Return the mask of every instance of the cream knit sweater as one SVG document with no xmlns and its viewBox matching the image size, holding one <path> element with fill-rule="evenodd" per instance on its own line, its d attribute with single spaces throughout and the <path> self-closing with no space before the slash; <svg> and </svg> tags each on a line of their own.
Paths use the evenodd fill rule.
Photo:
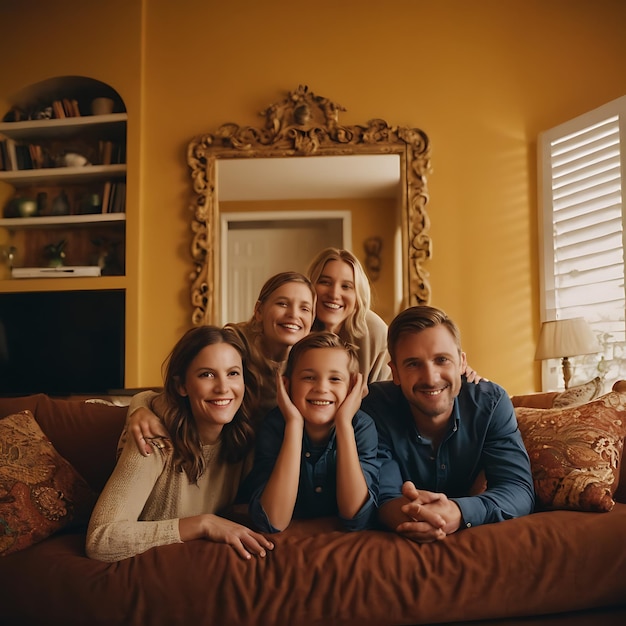
<svg viewBox="0 0 626 626">
<path fill-rule="evenodd" d="M 185 473 L 173 468 L 171 451 L 155 449 L 148 457 L 141 456 L 132 437 L 125 444 L 116 466 L 96 504 L 89 523 L 86 542 L 86 553 L 91 558 L 111 562 L 134 556 L 156 546 L 181 542 L 179 531 L 179 519 L 205 513 L 217 513 L 234 501 L 239 485 L 251 467 L 251 456 L 244 461 L 234 465 L 226 464 L 219 460 L 219 444 L 203 446 L 203 453 L 207 462 L 207 468 L 196 485 L 190 484 Z"/>
</svg>

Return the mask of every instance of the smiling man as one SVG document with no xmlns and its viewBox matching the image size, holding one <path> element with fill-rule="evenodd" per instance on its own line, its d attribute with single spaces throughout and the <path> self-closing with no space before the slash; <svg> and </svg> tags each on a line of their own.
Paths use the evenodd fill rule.
<svg viewBox="0 0 626 626">
<path fill-rule="evenodd" d="M 393 381 L 372 384 L 361 408 L 376 420 L 379 436 L 379 448 L 382 459 L 379 480 L 379 518 L 384 525 L 417 542 L 428 542 L 442 539 L 461 528 L 502 521 L 530 513 L 534 505 L 534 492 L 529 460 L 518 427 L 513 406 L 505 390 L 492 382 L 468 383 L 461 373 L 465 370 L 466 358 L 461 349 L 460 334 L 456 325 L 444 312 L 430 306 L 414 306 L 403 311 L 391 322 L 388 333 L 388 345 Z"/>
</svg>

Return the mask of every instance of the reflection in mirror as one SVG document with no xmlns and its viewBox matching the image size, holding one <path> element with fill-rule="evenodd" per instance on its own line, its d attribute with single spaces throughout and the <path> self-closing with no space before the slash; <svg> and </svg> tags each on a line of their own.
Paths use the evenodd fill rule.
<svg viewBox="0 0 626 626">
<path fill-rule="evenodd" d="M 192 323 L 223 323 L 248 318 L 252 309 L 248 303 L 239 310 L 233 309 L 238 290 L 255 299 L 262 282 L 275 271 L 269 267 L 267 250 L 278 251 L 279 270 L 305 271 L 306 262 L 296 260 L 294 249 L 310 260 L 312 256 L 303 243 L 311 240 L 313 230 L 301 230 L 317 224 L 341 221 L 340 231 L 322 232 L 319 243 L 311 243 L 316 251 L 329 245 L 348 248 L 365 260 L 377 304 L 374 308 L 384 318 L 389 319 L 403 306 L 429 302 L 430 288 L 424 263 L 430 256 L 429 226 L 425 208 L 428 199 L 425 179 L 429 165 L 429 141 L 420 129 L 392 127 L 379 118 L 362 125 L 341 126 L 338 117 L 342 107 L 301 87 L 260 114 L 266 118 L 263 129 L 227 123 L 212 134 L 198 136 L 189 143 L 188 157 L 193 183 L 192 255 L 195 267 L 191 277 Z M 241 251 L 250 250 L 250 269 L 233 268 Z M 287 242 L 272 243 L 275 225 L 288 231 Z M 257 253 L 245 238 L 249 237 L 266 245 Z M 238 242 L 237 236 L 253 227 L 266 230 L 247 234 Z M 228 237 L 235 235 L 235 245 Z"/>
<path fill-rule="evenodd" d="M 306 210 L 276 211 L 231 212 L 220 202 L 221 236 L 221 318 L 219 324 L 249 320 L 262 286 L 269 277 L 284 271 L 295 271 L 305 274 L 310 261 L 322 248 L 331 247 L 351 249 L 351 211 L 310 211 Z"/>
<path fill-rule="evenodd" d="M 261 287 L 269 276 L 287 270 L 305 273 L 310 261 L 322 249 L 329 247 L 352 249 L 352 236 L 358 244 L 374 232 L 387 242 L 393 241 L 399 229 L 400 168 L 398 155 L 357 155 L 353 156 L 318 156 L 314 158 L 234 159 L 217 162 L 217 180 L 221 233 L 220 283 L 221 323 L 249 319 Z M 392 310 L 401 299 L 401 285 L 394 288 L 393 274 L 401 276 L 401 270 L 394 271 L 391 244 L 383 279 L 374 291 L 376 298 L 373 307 L 385 318 L 384 306 Z"/>
</svg>

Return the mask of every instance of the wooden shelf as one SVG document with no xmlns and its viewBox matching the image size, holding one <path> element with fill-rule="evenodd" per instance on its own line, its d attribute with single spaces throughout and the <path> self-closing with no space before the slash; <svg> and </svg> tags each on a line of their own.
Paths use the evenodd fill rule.
<svg viewBox="0 0 626 626">
<path fill-rule="evenodd" d="M 0 226 L 9 229 L 23 229 L 47 227 L 75 225 L 84 226 L 115 222 L 124 222 L 126 219 L 126 213 L 106 213 L 104 214 L 95 214 L 73 215 L 54 216 L 19 218 L 8 218 L 0 219 Z"/>
<path fill-rule="evenodd" d="M 4 171 L 0 172 L 0 181 L 8 183 L 17 188 L 45 184 L 79 184 L 88 183 L 115 178 L 123 178 L 126 174 L 126 164 L 116 164 L 114 165 L 100 165 L 76 167 L 43 168 L 39 169 Z"/>
<path fill-rule="evenodd" d="M 0 172 L 0 186 L 9 203 L 19 197 L 36 197 L 43 207 L 41 216 L 21 217 L 13 205 L 6 209 L 6 215 L 17 216 L 3 218 L 4 209 L 0 207 L 0 228 L 8 237 L 8 244 L 19 250 L 19 265 L 30 267 L 46 263 L 45 250 L 58 239 L 62 239 L 67 248 L 67 266 L 87 266 L 95 264 L 94 254 L 102 264 L 108 259 L 107 271 L 124 271 L 126 246 L 126 215 L 125 210 L 127 166 L 125 160 L 128 115 L 118 95 L 110 88 L 89 79 L 70 81 L 61 78 L 39 85 L 25 96 L 19 107 L 24 111 L 32 111 L 34 103 L 54 103 L 62 98 L 76 99 L 83 113 L 89 108 L 89 103 L 96 95 L 105 94 L 114 100 L 115 110 L 123 112 L 100 115 L 85 115 L 48 119 L 35 119 L 11 122 L 0 122 L 0 137 L 3 141 L 3 154 L 12 166 L 30 164 L 30 160 L 48 166 L 35 169 L 13 169 Z M 125 275 L 103 276 L 12 278 L 7 264 L 0 257 L 0 292 L 29 292 L 126 289 L 127 283 Z M 55 167 L 69 151 L 84 154 L 95 164 L 76 167 Z M 65 194 L 71 215 L 49 215 L 61 193 Z M 98 194 L 107 212 L 81 213 L 97 203 L 93 199 Z M 32 146 L 38 146 L 42 157 L 33 158 Z"/>
<path fill-rule="evenodd" d="M 29 292 L 98 290 L 123 289 L 127 289 L 127 280 L 125 276 L 102 276 L 96 277 L 54 278 L 55 279 L 43 278 L 9 278 L 0 280 L 0 293 Z"/>
<path fill-rule="evenodd" d="M 118 113 L 107 115 L 72 117 L 59 119 L 35 120 L 16 122 L 6 122 L 0 123 L 0 134 L 21 141 L 39 141 L 43 138 L 67 138 L 75 135 L 119 128 L 120 132 L 125 133 L 125 127 L 127 120 L 127 113 Z"/>
</svg>

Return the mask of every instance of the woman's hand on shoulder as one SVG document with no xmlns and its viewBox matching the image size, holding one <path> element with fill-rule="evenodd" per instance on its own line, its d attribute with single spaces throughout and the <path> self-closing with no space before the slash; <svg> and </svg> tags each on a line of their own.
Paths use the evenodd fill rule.
<svg viewBox="0 0 626 626">
<path fill-rule="evenodd" d="M 465 375 L 468 382 L 472 383 L 477 384 L 482 381 L 489 381 L 489 379 L 484 378 L 479 375 L 468 363 L 464 372 L 461 373 Z"/>
<path fill-rule="evenodd" d="M 152 411 L 145 407 L 139 407 L 129 417 L 127 430 L 131 433 L 139 451 L 145 456 L 152 454 L 152 447 L 161 448 L 167 448 L 171 447 L 168 433 L 162 422 Z"/>
<path fill-rule="evenodd" d="M 275 545 L 263 535 L 243 525 L 214 514 L 206 514 L 190 518 L 184 518 L 179 521 L 180 534 L 183 541 L 199 538 L 203 538 L 218 543 L 224 543 L 231 546 L 239 556 L 247 560 L 251 559 L 253 555 L 265 558 L 267 551 L 272 551 Z M 199 536 L 195 530 L 199 521 L 201 530 Z"/>
</svg>

